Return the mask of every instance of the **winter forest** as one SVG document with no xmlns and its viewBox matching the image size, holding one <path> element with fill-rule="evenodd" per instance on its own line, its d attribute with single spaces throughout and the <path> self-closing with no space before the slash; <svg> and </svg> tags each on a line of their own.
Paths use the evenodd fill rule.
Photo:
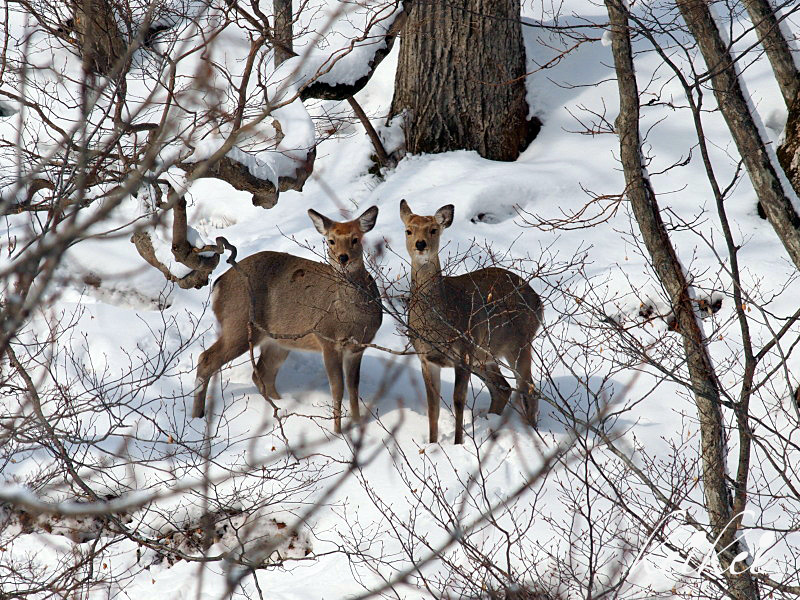
<svg viewBox="0 0 800 600">
<path fill-rule="evenodd" d="M 800 4 L 790 0 L 0 0 L 0 599 L 391 599 L 510 600 L 783 599 L 800 597 Z"/>
</svg>

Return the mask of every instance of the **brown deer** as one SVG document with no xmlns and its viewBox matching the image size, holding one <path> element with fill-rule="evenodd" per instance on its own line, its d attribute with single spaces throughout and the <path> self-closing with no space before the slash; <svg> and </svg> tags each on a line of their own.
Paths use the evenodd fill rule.
<svg viewBox="0 0 800 600">
<path fill-rule="evenodd" d="M 542 301 L 523 278 L 505 269 L 491 267 L 452 277 L 443 276 L 438 255 L 441 232 L 453 223 L 454 205 L 445 205 L 432 216 L 415 215 L 405 201 L 400 202 L 400 214 L 406 229 L 406 246 L 411 259 L 411 290 L 408 319 L 409 336 L 420 359 L 427 397 L 430 442 L 437 442 L 440 399 L 440 367 L 455 368 L 455 383 L 453 397 L 456 423 L 455 444 L 463 444 L 463 416 L 470 374 L 474 373 L 486 382 L 492 398 L 489 413 L 501 414 L 511 394 L 511 388 L 501 372 L 497 362 L 502 359 L 514 370 L 517 382 L 517 396 L 521 398 L 527 419 L 535 427 L 538 410 L 538 396 L 531 379 L 532 341 L 543 319 Z"/>
<path fill-rule="evenodd" d="M 355 220 L 338 223 L 310 209 L 308 213 L 317 230 L 325 236 L 329 265 L 285 253 L 265 251 L 249 256 L 227 271 L 215 282 L 212 298 L 212 308 L 219 324 L 219 339 L 199 356 L 193 417 L 203 417 L 209 378 L 226 363 L 249 351 L 251 343 L 260 346 L 260 355 L 252 378 L 262 395 L 268 399 L 281 399 L 274 384 L 279 369 L 292 349 L 322 352 L 333 401 L 334 432 L 341 433 L 341 406 L 345 380 L 349 392 L 351 419 L 360 420 L 358 388 L 364 344 L 371 342 L 382 322 L 382 307 L 376 283 L 364 266 L 362 236 L 373 228 L 378 214 L 378 207 L 371 207 Z"/>
</svg>

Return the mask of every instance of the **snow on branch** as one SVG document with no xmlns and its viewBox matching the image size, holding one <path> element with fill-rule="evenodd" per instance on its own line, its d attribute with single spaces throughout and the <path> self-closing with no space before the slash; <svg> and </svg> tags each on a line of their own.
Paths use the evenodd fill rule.
<svg viewBox="0 0 800 600">
<path fill-rule="evenodd" d="M 189 160 L 182 161 L 176 164 L 191 177 L 212 177 L 224 180 L 236 189 L 253 193 L 252 201 L 254 205 L 269 208 L 276 204 L 280 192 L 290 190 L 300 191 L 312 171 L 316 154 L 314 125 L 301 100 L 297 98 L 286 105 L 272 110 L 273 124 L 278 140 L 274 148 L 258 151 L 247 151 L 238 146 L 233 146 L 220 160 L 207 162 L 225 143 L 225 139 L 217 135 L 209 136 L 196 147 Z"/>
<path fill-rule="evenodd" d="M 332 100 L 345 100 L 362 90 L 372 77 L 376 68 L 391 51 L 395 40 L 407 20 L 407 10 L 399 5 L 383 7 L 383 11 L 377 11 L 368 18 L 362 32 L 351 39 L 347 46 L 324 57 L 316 57 L 308 62 L 313 74 L 301 87 L 301 97 L 305 99 L 312 98 Z"/>
</svg>

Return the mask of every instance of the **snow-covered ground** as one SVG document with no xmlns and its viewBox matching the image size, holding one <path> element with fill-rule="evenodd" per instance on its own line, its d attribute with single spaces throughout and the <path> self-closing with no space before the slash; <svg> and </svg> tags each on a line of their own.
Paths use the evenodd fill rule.
<svg viewBox="0 0 800 600">
<path fill-rule="evenodd" d="M 84 389 L 82 400 L 100 404 L 73 424 L 86 437 L 111 434 L 90 446 L 70 440 L 68 450 L 88 464 L 101 460 L 107 469 L 82 473 L 99 491 L 123 498 L 134 490 L 164 496 L 124 518 L 144 536 L 198 528 L 205 505 L 199 490 L 171 495 L 169 489 L 201 479 L 207 452 L 211 479 L 218 478 L 209 506 L 234 513 L 219 522 L 207 555 L 242 552 L 258 561 L 266 560 L 258 541 L 268 539 L 273 567 L 242 573 L 223 560 L 206 563 L 164 558 L 136 541 L 105 533 L 86 541 L 68 531 L 92 527 L 71 521 L 48 532 L 38 525 L 3 548 L 1 561 L 30 559 L 46 573 L 99 540 L 109 547 L 100 553 L 95 588 L 86 587 L 86 597 L 217 598 L 242 574 L 238 594 L 292 600 L 353 597 L 394 577 L 452 535 L 453 519 L 466 526 L 492 503 L 502 502 L 497 526 L 465 532 L 521 581 L 566 589 L 571 586 L 557 564 L 585 542 L 592 525 L 610 517 L 609 501 L 591 489 L 578 499 L 568 492 L 584 488 L 562 467 L 503 505 L 541 464 L 544 456 L 573 435 L 566 414 L 592 416 L 600 400 L 610 402 L 616 441 L 642 468 L 682 463 L 685 473 L 664 473 L 663 483 L 697 474 L 698 441 L 695 407 L 683 388 L 657 372 L 633 365 L 604 334 L 596 308 L 633 326 L 644 305 L 663 312 L 667 303 L 635 241 L 635 226 L 625 205 L 591 227 L 555 229 L 530 225 L 576 212 L 594 195 L 619 194 L 625 187 L 618 161 L 618 138 L 611 132 L 580 132 L 597 114 L 613 124 L 618 104 L 612 57 L 601 31 L 545 70 L 537 69 L 571 44 L 535 27 L 526 26 L 529 103 L 545 124 L 535 142 L 513 163 L 491 162 L 470 151 L 407 157 L 380 177 L 368 173 L 372 148 L 360 125 L 350 125 L 318 145 L 315 169 L 302 192 L 284 191 L 274 209 L 254 208 L 249 195 L 213 178 L 195 181 L 188 194 L 190 225 L 207 241 L 223 235 L 238 248 L 239 258 L 267 249 L 317 259 L 325 245 L 305 213 L 309 207 L 340 221 L 375 205 L 380 211 L 375 228 L 366 237 L 374 273 L 392 295 L 407 291 L 409 270 L 398 206 L 404 198 L 417 214 L 431 214 L 442 205 L 455 204 L 455 221 L 443 235 L 442 259 L 460 273 L 497 255 L 502 263 L 535 275 L 530 284 L 546 299 L 545 331 L 535 342 L 534 378 L 545 393 L 538 432 L 530 431 L 517 415 L 487 416 L 488 394 L 474 377 L 466 417 L 467 444 L 453 445 L 452 371 L 444 369 L 439 444 L 428 444 L 425 394 L 416 358 L 368 349 L 362 366 L 361 397 L 368 414 L 362 438 L 332 435 L 327 379 L 320 355 L 292 353 L 278 375 L 280 427 L 253 384 L 247 355 L 228 365 L 210 387 L 212 443 L 203 444 L 205 421 L 190 418 L 197 355 L 216 339 L 209 288 L 183 290 L 168 285 L 160 273 L 143 262 L 126 235 L 80 241 L 63 258 L 60 293 L 29 335 L 44 335 L 47 317 L 64 315 L 71 326 L 57 333 L 56 348 L 72 350 L 52 367 L 58 379 Z M 649 172 L 679 255 L 702 294 L 724 299 L 721 310 L 703 323 L 715 340 L 709 347 L 717 365 L 733 360 L 741 345 L 732 324 L 731 283 L 717 256 L 725 250 L 712 196 L 697 149 L 693 125 L 679 85 L 653 53 L 637 55 L 639 85 L 660 92 L 660 100 L 642 108 Z M 744 177 L 726 202 L 746 286 L 760 286 L 767 324 L 795 310 L 798 291 L 791 264 L 768 223 L 757 217 L 754 191 Z M 742 69 L 752 100 L 775 142 L 786 114 L 767 60 L 758 58 Z M 384 123 L 392 97 L 396 46 L 357 98 L 387 141 L 398 134 Z M 717 176 L 726 183 L 736 170 L 736 153 L 719 113 L 708 113 L 704 123 Z M 680 583 L 666 567 L 636 571 L 621 596 L 681 595 Z M 47 450 L 28 447 L 2 468 L 4 486 L 23 484 L 53 459 Z M 445 560 L 433 560 L 412 573 L 412 583 L 395 587 L 396 597 L 430 597 L 434 591 L 415 586 L 423 575 L 434 581 L 452 571 Z M 679 341 L 661 318 L 646 324 L 639 319 L 631 334 L 657 352 Z M 561 24 L 605 21 L 601 4 L 572 0 L 563 4 Z M 403 350 L 401 324 L 387 313 L 374 344 Z M 624 469 L 612 453 L 599 449 L 594 466 L 612 478 Z M 140 201 L 130 198 L 105 227 L 122 226 L 141 211 Z M 764 557 L 764 571 L 796 541 L 782 536 Z M 656 506 L 643 489 L 630 482 L 632 507 Z M 21 397 L 3 399 L 5 415 L 32 410 Z M 455 563 L 472 564 L 464 546 L 454 545 L 444 551 Z M 10 236 L 23 233 L 27 215 L 5 220 Z M 319 101 L 307 108 L 312 116 L 347 106 Z M 523 531 L 503 555 L 504 527 Z M 54 418 L 65 409 L 54 395 L 42 409 Z M 769 392 L 779 402 L 791 393 L 777 378 Z M 735 392 L 738 372 L 734 366 L 720 383 Z M 703 496 L 696 485 L 685 491 L 687 509 Z M 138 376 L 164 368 L 159 378 L 137 387 Z M 701 547 L 702 543 L 677 527 L 674 538 Z M 173 546 L 196 556 L 197 550 L 178 536 Z M 629 550 L 613 545 L 608 522 L 608 557 Z M 768 340 L 769 328 L 753 326 L 755 340 Z M 747 538 L 753 549 L 765 543 L 756 529 Z M 548 17 L 527 6 L 527 22 Z M 353 472 L 347 470 L 354 453 L 364 461 Z M 589 567 L 574 559 L 577 579 Z M 613 560 L 599 570 L 613 577 Z M 752 409 L 761 417 L 768 409 L 766 403 Z M 583 434 L 583 444 L 591 446 L 596 437 Z M 637 542 L 632 533 L 626 538 L 636 552 Z M 697 223 L 694 232 L 679 221 Z M 789 373 L 799 365 L 790 356 Z M 170 229 L 159 231 L 168 244 Z"/>
</svg>

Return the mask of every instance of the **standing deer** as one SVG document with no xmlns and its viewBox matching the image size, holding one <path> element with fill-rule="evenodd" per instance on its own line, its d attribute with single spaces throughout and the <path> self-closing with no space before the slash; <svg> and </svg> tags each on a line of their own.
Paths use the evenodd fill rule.
<svg viewBox="0 0 800 600">
<path fill-rule="evenodd" d="M 406 229 L 406 246 L 411 259 L 411 291 L 408 321 L 409 336 L 420 359 L 427 398 L 430 442 L 437 442 L 440 399 L 440 367 L 455 368 L 455 381 L 453 399 L 456 421 L 455 444 L 463 444 L 463 416 L 470 374 L 475 373 L 485 381 L 492 397 L 489 413 L 501 414 L 511 394 L 511 390 L 497 363 L 499 359 L 505 360 L 516 373 L 517 395 L 521 398 L 528 420 L 535 427 L 538 410 L 538 396 L 531 379 L 532 341 L 542 321 L 543 311 L 541 300 L 524 279 L 504 269 L 491 267 L 452 277 L 442 276 L 438 253 L 441 231 L 453 223 L 454 205 L 445 205 L 432 216 L 415 215 L 403 199 L 400 204 L 400 214 Z"/>
<path fill-rule="evenodd" d="M 376 283 L 364 266 L 362 236 L 373 228 L 378 214 L 378 207 L 371 207 L 355 220 L 338 223 L 310 209 L 308 213 L 317 230 L 326 238 L 329 265 L 284 253 L 265 251 L 249 256 L 223 274 L 215 283 L 212 295 L 212 308 L 219 324 L 219 339 L 199 357 L 193 417 L 203 417 L 209 378 L 223 365 L 248 351 L 251 343 L 260 346 L 260 355 L 252 379 L 264 398 L 281 399 L 274 385 L 278 370 L 292 349 L 322 352 L 333 401 L 334 432 L 341 433 L 341 407 L 345 380 L 349 391 L 351 419 L 360 419 L 358 389 L 364 344 L 372 341 L 382 322 L 382 308 Z"/>
</svg>

